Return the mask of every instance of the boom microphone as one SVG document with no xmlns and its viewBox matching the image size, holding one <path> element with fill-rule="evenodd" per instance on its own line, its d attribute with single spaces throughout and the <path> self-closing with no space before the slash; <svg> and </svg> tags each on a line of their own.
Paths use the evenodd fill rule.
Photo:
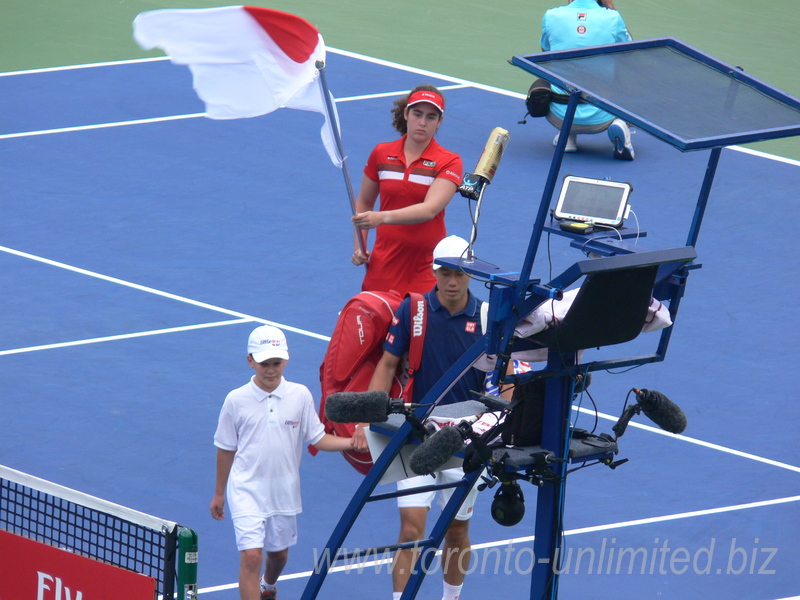
<svg viewBox="0 0 800 600">
<path fill-rule="evenodd" d="M 662 429 L 674 434 L 680 434 L 686 429 L 687 423 L 687 419 L 682 409 L 666 397 L 663 393 L 654 390 L 640 389 L 634 389 L 638 402 L 642 409 L 642 412 L 652 421 Z"/>
<path fill-rule="evenodd" d="M 501 160 L 506 146 L 510 138 L 508 131 L 500 127 L 495 127 L 492 131 L 485 145 L 473 174 L 486 179 L 487 183 L 491 183 Z"/>
<path fill-rule="evenodd" d="M 374 423 L 387 421 L 390 414 L 403 412 L 408 409 L 418 408 L 419 404 L 407 404 L 401 399 L 390 399 L 386 391 L 367 391 L 365 392 L 339 392 L 331 394 L 327 397 L 325 404 L 325 415 L 330 421 L 338 423 Z"/>
<path fill-rule="evenodd" d="M 465 172 L 458 190 L 463 197 L 474 200 L 480 200 L 484 187 L 491 182 L 496 172 L 510 137 L 508 131 L 500 127 L 495 127 L 490 134 L 473 173 Z"/>
<path fill-rule="evenodd" d="M 633 416 L 642 412 L 651 420 L 662 429 L 671 433 L 678 434 L 682 433 L 687 425 L 687 418 L 682 410 L 662 393 L 654 390 L 640 389 L 633 388 L 632 391 L 636 393 L 637 403 L 627 407 L 612 429 L 618 438 L 622 436 L 626 430 L 628 424 Z"/>
<path fill-rule="evenodd" d="M 457 427 L 445 426 L 426 439 L 413 451 L 409 463 L 411 470 L 418 475 L 427 475 L 436 471 L 461 449 L 464 443 L 464 439 L 461 432 Z"/>
</svg>

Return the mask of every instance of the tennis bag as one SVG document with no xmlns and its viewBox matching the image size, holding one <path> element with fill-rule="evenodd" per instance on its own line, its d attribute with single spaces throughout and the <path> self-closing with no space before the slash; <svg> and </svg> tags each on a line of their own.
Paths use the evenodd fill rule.
<svg viewBox="0 0 800 600">
<path fill-rule="evenodd" d="M 395 291 L 383 292 L 361 292 L 348 301 L 341 312 L 320 369 L 321 395 L 319 415 L 327 433 L 343 437 L 352 437 L 357 423 L 334 423 L 325 417 L 325 403 L 328 396 L 336 392 L 358 392 L 367 390 L 376 366 L 383 354 L 383 342 L 403 297 Z M 421 335 L 411 337 L 408 361 L 403 361 L 389 393 L 392 398 L 403 398 L 410 403 L 413 390 L 413 375 L 420 365 L 426 323 L 425 302 L 421 294 L 409 294 L 412 302 L 412 322 L 415 316 L 422 324 Z M 366 474 L 373 464 L 370 453 L 348 450 L 341 453 L 359 473 Z M 311 453 L 316 455 L 316 449 L 310 446 Z"/>
</svg>

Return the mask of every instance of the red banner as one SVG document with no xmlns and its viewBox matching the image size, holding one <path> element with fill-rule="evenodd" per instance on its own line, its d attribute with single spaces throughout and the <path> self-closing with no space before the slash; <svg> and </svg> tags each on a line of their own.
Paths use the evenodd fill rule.
<svg viewBox="0 0 800 600">
<path fill-rule="evenodd" d="M 12 598 L 22 600 L 92 600 L 114 597 L 123 597 L 127 600 L 154 600 L 156 583 L 154 578 L 126 570 L 0 530 L 0 598 Z"/>
</svg>

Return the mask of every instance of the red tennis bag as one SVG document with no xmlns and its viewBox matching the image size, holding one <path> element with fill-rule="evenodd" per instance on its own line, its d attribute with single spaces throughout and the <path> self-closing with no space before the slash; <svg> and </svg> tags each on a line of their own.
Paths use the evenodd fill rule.
<svg viewBox="0 0 800 600">
<path fill-rule="evenodd" d="M 397 310 L 403 298 L 395 291 L 383 292 L 362 292 L 353 297 L 342 309 L 320 369 L 321 395 L 319 415 L 326 432 L 342 437 L 352 437 L 357 423 L 334 423 L 325 418 L 325 403 L 328 396 L 336 392 L 358 392 L 367 390 L 376 366 L 383 353 L 383 342 Z M 410 403 L 413 384 L 413 374 L 419 366 L 424 338 L 425 312 L 424 298 L 419 294 L 409 294 L 415 309 L 411 311 L 412 320 L 416 312 L 419 332 L 419 321 L 423 323 L 421 335 L 412 336 L 408 363 L 401 366 L 389 393 L 392 398 L 404 397 Z M 370 453 L 349 450 L 342 453 L 347 461 L 360 473 L 366 474 L 373 464 Z M 309 447 L 312 454 L 316 454 L 314 447 Z"/>
</svg>

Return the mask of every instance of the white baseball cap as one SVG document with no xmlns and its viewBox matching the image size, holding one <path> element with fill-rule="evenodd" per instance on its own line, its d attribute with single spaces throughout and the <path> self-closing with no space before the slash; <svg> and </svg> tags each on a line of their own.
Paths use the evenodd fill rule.
<svg viewBox="0 0 800 600">
<path fill-rule="evenodd" d="M 263 362 L 272 358 L 289 359 L 288 347 L 284 333 L 278 328 L 268 325 L 262 325 L 251 332 L 248 342 L 248 354 L 251 354 L 255 362 Z"/>
<path fill-rule="evenodd" d="M 459 236 L 451 235 L 441 240 L 434 249 L 433 253 L 434 263 L 432 266 L 434 270 L 438 270 L 442 265 L 435 264 L 436 258 L 460 258 L 464 256 L 468 248 L 468 242 Z"/>
</svg>

